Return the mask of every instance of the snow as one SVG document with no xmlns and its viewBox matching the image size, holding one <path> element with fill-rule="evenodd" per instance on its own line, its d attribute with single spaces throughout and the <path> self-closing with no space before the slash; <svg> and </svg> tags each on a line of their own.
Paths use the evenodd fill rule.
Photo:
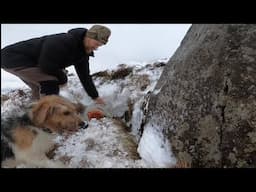
<svg viewBox="0 0 256 192">
<path fill-rule="evenodd" d="M 14 90 L 21 87 L 25 87 L 29 88 L 28 87 L 22 80 L 15 76 L 11 74 L 6 72 L 2 69 L 1 70 L 1 93 L 5 93 L 10 91 L 13 90 Z"/>
<path fill-rule="evenodd" d="M 142 103 L 142 99 L 140 100 L 139 101 L 135 103 L 133 112 L 132 117 L 132 131 L 135 136 L 136 134 L 136 139 L 139 140 L 140 136 L 141 126 L 143 119 L 143 112 L 140 107 L 141 107 Z"/>
<path fill-rule="evenodd" d="M 145 97 L 148 92 L 154 90 L 154 86 L 159 78 L 163 70 L 163 66 L 153 67 L 154 65 L 145 66 L 136 64 L 136 66 L 128 65 L 125 66 L 133 69 L 131 74 L 122 79 L 108 80 L 101 77 L 94 78 L 95 84 L 100 94 L 105 100 L 107 104 L 103 109 L 111 114 L 100 120 L 92 119 L 89 123 L 88 129 L 82 129 L 72 135 L 68 135 L 58 136 L 55 141 L 60 146 L 56 149 L 54 159 L 63 161 L 71 168 L 141 168 L 164 167 L 172 167 L 175 163 L 175 158 L 173 158 L 170 147 L 156 125 L 152 126 L 146 125 L 142 136 L 140 130 L 141 124 L 144 119 L 144 115 L 142 109 L 144 110 L 148 107 L 145 104 Z M 29 108 L 30 89 L 23 87 L 18 90 L 12 91 L 5 93 L 10 98 L 1 104 L 1 113 L 2 117 L 13 116 L 18 116 L 24 113 L 24 108 Z M 60 92 L 60 95 L 65 97 L 74 102 L 80 102 L 87 106 L 95 106 L 90 98 L 83 89 L 76 74 L 69 73 L 69 80 L 66 87 L 63 87 Z M 115 122 L 111 117 L 118 117 L 122 118 L 124 114 L 128 109 L 128 100 L 133 101 L 133 107 L 130 131 L 127 131 L 125 127 Z M 150 84 L 142 91 L 138 85 L 138 78 L 147 74 Z M 22 164 L 17 167 L 27 167 Z M 153 63 L 159 63 L 158 59 Z"/>
<path fill-rule="evenodd" d="M 163 70 L 163 66 L 158 66 L 152 65 L 158 63 L 166 63 L 174 52 L 188 29 L 191 25 L 137 25 L 107 24 L 112 30 L 112 34 L 110 43 L 103 47 L 95 53 L 95 58 L 90 59 L 90 66 L 91 74 L 100 71 L 109 70 L 116 70 L 123 67 L 118 64 L 126 64 L 126 67 L 133 67 L 132 73 L 122 79 L 112 80 L 101 77 L 94 78 L 94 81 L 101 97 L 108 103 L 104 109 L 109 115 L 101 120 L 91 119 L 88 129 L 82 129 L 72 135 L 66 135 L 57 137 L 55 141 L 60 146 L 56 149 L 54 159 L 66 162 L 70 168 L 141 168 L 164 167 L 171 167 L 175 165 L 176 161 L 171 151 L 171 147 L 161 132 L 161 128 L 151 122 L 145 125 L 143 133 L 141 138 L 141 125 L 144 119 L 145 101 L 146 94 L 153 91 L 156 95 L 160 90 L 154 90 L 156 84 Z M 31 94 L 29 88 L 18 78 L 6 72 L 1 69 L 1 93 L 6 95 L 10 98 L 1 103 L 1 115 L 3 119 L 9 116 L 19 116 L 23 114 L 25 109 L 29 107 Z M 22 40 L 43 35 L 55 33 L 64 32 L 71 28 L 84 26 L 83 24 L 66 25 L 28 24 L 15 25 L 11 24 L 1 24 L 1 47 Z M 80 83 L 73 67 L 69 67 L 69 80 L 66 87 L 61 88 L 60 95 L 65 97 L 74 102 L 80 102 L 85 105 L 92 107 L 94 103 L 84 90 Z M 133 103 L 132 116 L 130 120 L 130 131 L 128 131 L 121 125 L 113 121 L 112 117 L 118 117 L 123 118 L 125 112 L 129 109 L 127 102 Z M 16 167 L 26 167 L 26 165 L 21 164 Z M 91 24 L 85 26 L 90 28 Z"/>
<path fill-rule="evenodd" d="M 28 89 L 26 87 L 25 89 L 21 89 L 24 90 L 24 94 L 20 94 L 19 91 L 10 91 L 8 95 L 9 99 L 2 104 L 1 102 L 1 118 L 3 118 L 11 116 L 22 116 L 20 115 L 24 114 L 24 108 L 27 109 L 25 108 L 29 107 L 29 98 L 25 95 L 30 95 L 30 93 Z"/>
<path fill-rule="evenodd" d="M 150 166 L 155 167 L 172 167 L 176 164 L 176 160 L 173 154 L 172 153 L 170 145 L 168 141 L 164 137 L 162 133 L 163 132 L 157 131 L 160 129 L 152 122 L 150 122 L 144 126 L 144 131 L 141 139 L 139 144 L 138 151 L 140 155 Z"/>
<path fill-rule="evenodd" d="M 128 152 L 125 148 L 125 144 L 128 144 L 123 139 L 128 137 L 126 137 L 120 128 L 114 125 L 111 120 L 105 118 L 100 121 L 95 120 L 95 119 L 90 122 L 90 126 L 86 129 L 83 129 L 74 135 L 68 138 L 64 143 L 58 150 L 55 159 L 58 159 L 58 157 L 68 156 L 72 158 L 70 158 L 69 166 L 73 168 L 85 167 L 88 168 L 125 168 L 144 167 L 142 160 L 134 160 L 130 157 Z"/>
</svg>

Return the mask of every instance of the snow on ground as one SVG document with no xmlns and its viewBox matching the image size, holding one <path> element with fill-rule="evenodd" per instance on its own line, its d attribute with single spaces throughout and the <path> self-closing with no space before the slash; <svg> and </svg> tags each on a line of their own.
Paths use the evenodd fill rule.
<svg viewBox="0 0 256 192">
<path fill-rule="evenodd" d="M 107 71 L 106 76 L 93 76 L 95 84 L 99 92 L 100 96 L 104 98 L 107 104 L 105 109 L 110 115 L 100 120 L 92 119 L 89 123 L 88 129 L 82 129 L 72 135 L 66 136 L 58 136 L 55 142 L 60 145 L 55 151 L 54 159 L 63 161 L 71 168 L 132 168 L 137 167 L 142 168 L 151 167 L 169 167 L 175 164 L 175 160 L 172 156 L 170 147 L 164 140 L 160 133 L 155 131 L 153 127 L 146 128 L 141 139 L 140 130 L 140 126 L 143 119 L 143 103 L 145 95 L 149 92 L 152 92 L 167 60 L 163 59 L 150 64 L 122 65 L 111 71 Z M 1 101 L 1 113 L 2 117 L 13 115 L 20 115 L 29 104 L 30 93 L 28 88 L 24 87 L 18 90 L 10 91 L 5 93 L 9 99 L 5 101 Z M 67 86 L 61 89 L 60 94 L 74 102 L 80 102 L 88 106 L 93 105 L 93 101 L 88 96 L 82 87 L 76 75 L 77 74 L 69 74 L 69 80 Z M 132 104 L 132 116 L 126 122 L 126 126 L 115 120 L 109 117 L 118 117 L 125 123 L 125 115 L 130 108 L 129 103 Z M 113 72 L 129 68 L 132 70 L 126 73 L 123 77 L 114 78 Z M 126 130 L 128 126 L 131 130 Z M 138 150 L 138 141 L 140 143 Z"/>
<path fill-rule="evenodd" d="M 60 159 L 64 157 L 68 159 L 68 163 L 70 167 L 75 168 L 85 167 L 86 168 L 123 168 L 144 167 L 146 166 L 145 162 L 136 157 L 136 143 L 133 141 L 132 136 L 128 137 L 126 132 L 116 125 L 114 125 L 111 119 L 104 118 L 100 121 L 93 119 L 90 123 L 89 127 L 80 131 L 73 135 L 63 142 L 63 138 L 57 138 L 62 145 L 56 152 L 55 159 Z"/>
<path fill-rule="evenodd" d="M 2 105 L 2 94 L 1 97 L 1 118 L 3 118 L 11 116 L 22 116 L 20 115 L 24 114 L 24 108 L 27 108 L 29 105 L 30 101 L 29 97 L 31 96 L 30 90 L 27 88 L 23 87 L 22 89 L 16 90 L 12 90 L 9 92 L 8 93 L 8 98 L 10 99 L 6 100 Z"/>
</svg>

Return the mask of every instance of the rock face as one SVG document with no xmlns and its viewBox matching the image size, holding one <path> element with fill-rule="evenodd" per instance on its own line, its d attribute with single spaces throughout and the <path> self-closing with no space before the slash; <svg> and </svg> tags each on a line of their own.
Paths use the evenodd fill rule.
<svg viewBox="0 0 256 192">
<path fill-rule="evenodd" d="M 177 159 L 189 163 L 191 167 L 256 167 L 256 24 L 197 24 L 191 26 L 180 46 L 176 51 L 167 64 L 150 98 L 147 117 L 146 124 L 152 124 L 163 133 L 170 143 L 172 151 Z"/>
</svg>

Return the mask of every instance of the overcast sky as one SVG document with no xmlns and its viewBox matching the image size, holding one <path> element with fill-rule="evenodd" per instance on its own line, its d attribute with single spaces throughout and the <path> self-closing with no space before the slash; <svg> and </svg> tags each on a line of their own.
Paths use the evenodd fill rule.
<svg viewBox="0 0 256 192">
<path fill-rule="evenodd" d="M 110 38 L 108 44 L 102 47 L 95 52 L 95 57 L 90 59 L 90 69 L 92 73 L 99 71 L 113 68 L 119 64 L 123 63 L 144 62 L 148 62 L 159 59 L 170 58 L 177 48 L 189 28 L 192 24 L 103 24 L 111 29 L 112 33 Z M 82 27 L 89 28 L 94 24 L 1 24 L 1 48 L 13 43 L 24 40 L 45 35 L 66 32 L 72 28 Z M 7 74 L 1 70 L 1 81 L 5 82 L 17 79 L 11 75 Z"/>
</svg>

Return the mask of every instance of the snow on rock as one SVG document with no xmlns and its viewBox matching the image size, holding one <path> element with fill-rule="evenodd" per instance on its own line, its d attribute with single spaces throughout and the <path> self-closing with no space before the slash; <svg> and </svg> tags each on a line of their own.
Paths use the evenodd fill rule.
<svg viewBox="0 0 256 192">
<path fill-rule="evenodd" d="M 172 153 L 170 145 L 167 139 L 165 139 L 161 131 L 157 131 L 160 129 L 157 129 L 157 125 L 154 124 L 154 122 L 150 122 L 145 125 L 143 134 L 140 141 L 138 149 L 138 151 L 140 155 L 149 165 L 153 167 L 168 168 L 175 166 L 176 162 L 176 160 Z"/>
<path fill-rule="evenodd" d="M 137 140 L 139 140 L 141 135 L 141 126 L 143 119 L 144 115 L 143 112 L 140 107 L 142 104 L 142 99 L 140 100 L 139 101 L 135 103 L 133 112 L 132 117 L 132 132 L 136 137 Z"/>
</svg>

